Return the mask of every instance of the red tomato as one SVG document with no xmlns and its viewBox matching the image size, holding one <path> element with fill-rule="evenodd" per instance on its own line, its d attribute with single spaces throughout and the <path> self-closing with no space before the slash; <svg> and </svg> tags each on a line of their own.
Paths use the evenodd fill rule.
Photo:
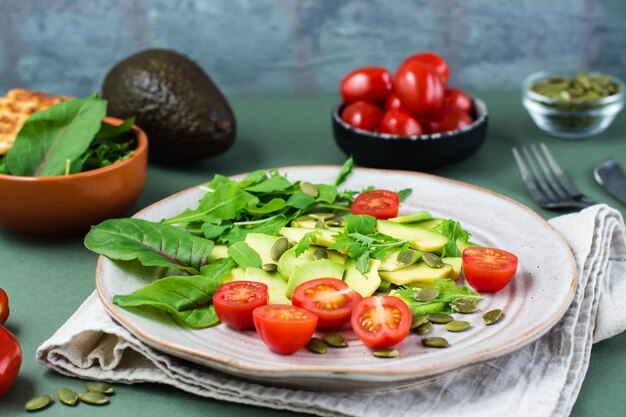
<svg viewBox="0 0 626 417">
<path fill-rule="evenodd" d="M 353 127 L 369 131 L 375 131 L 379 125 L 383 115 L 383 111 L 376 105 L 363 101 L 357 101 L 345 107 L 341 115 L 342 120 Z"/>
<path fill-rule="evenodd" d="M 362 100 L 377 103 L 383 103 L 387 97 L 393 90 L 393 86 L 392 77 L 389 71 L 383 67 L 374 66 L 370 67 L 364 67 L 356 69 L 347 74 L 342 80 L 340 84 L 340 92 L 344 103 L 350 103 Z"/>
<path fill-rule="evenodd" d="M 464 111 L 454 107 L 450 107 L 446 105 L 439 114 L 431 117 L 424 120 L 425 126 L 428 133 L 439 133 L 456 130 L 472 124 L 473 122 L 472 118 Z"/>
<path fill-rule="evenodd" d="M 472 103 L 471 99 L 463 90 L 456 88 L 449 88 L 445 90 L 444 99 L 444 106 L 452 107 L 457 108 L 469 114 L 470 114 L 472 107 Z"/>
<path fill-rule="evenodd" d="M 362 296 L 350 288 L 346 283 L 339 279 L 335 278 L 320 278 L 305 282 L 297 286 L 294 291 L 292 297 L 292 305 L 303 308 L 313 313 L 318 316 L 318 321 L 317 326 L 321 328 L 327 328 L 340 326 L 350 321 L 351 316 L 354 306 L 361 300 Z"/>
<path fill-rule="evenodd" d="M 224 323 L 236 329 L 250 329 L 254 327 L 252 315 L 255 308 L 267 304 L 268 300 L 268 288 L 266 284 L 250 281 L 233 281 L 221 285 L 213 296 L 213 302 L 217 316 Z"/>
<path fill-rule="evenodd" d="M 518 264 L 518 258 L 513 254 L 504 250 L 495 248 L 475 247 L 468 247 L 463 251 L 462 258 L 462 268 L 469 284 L 478 291 L 491 292 L 495 292 L 500 290 L 509 283 L 515 274 Z"/>
<path fill-rule="evenodd" d="M 5 291 L 1 288 L 0 289 L 0 325 L 4 324 L 7 320 L 9 316 L 10 311 L 9 308 L 9 302 L 8 297 Z"/>
<path fill-rule="evenodd" d="M 404 62 L 414 60 L 422 62 L 427 64 L 433 67 L 439 75 L 444 86 L 446 85 L 449 77 L 449 69 L 446 61 L 439 55 L 435 53 L 431 52 L 422 52 L 410 56 L 406 58 Z"/>
<path fill-rule="evenodd" d="M 401 110 L 405 111 L 407 110 L 402 107 L 402 104 L 399 98 L 396 94 L 391 94 L 387 99 L 385 102 L 384 110 L 386 111 L 393 110 Z"/>
<path fill-rule="evenodd" d="M 16 337 L 4 327 L 0 326 L 0 397 L 6 393 L 11 387 L 17 378 L 22 360 L 22 353 L 20 345 Z"/>
<path fill-rule="evenodd" d="M 408 60 L 400 65 L 395 75 L 395 87 L 396 93 L 400 99 L 403 107 L 415 115 L 437 112 L 442 106 L 444 99 L 444 88 L 440 77 L 433 67 L 418 60 Z"/>
<path fill-rule="evenodd" d="M 273 304 L 259 307 L 255 309 L 253 313 L 254 325 L 260 337 L 269 348 L 275 352 L 281 354 L 291 354 L 297 351 L 306 345 L 313 335 L 317 324 L 318 318 L 315 314 L 301 308 L 289 305 Z"/>
<path fill-rule="evenodd" d="M 385 190 L 374 190 L 362 193 L 356 197 L 351 207 L 352 214 L 365 214 L 373 216 L 379 219 L 387 219 L 397 216 L 399 208 L 399 198 L 396 192 Z"/>
<path fill-rule="evenodd" d="M 353 330 L 358 337 L 366 345 L 373 348 L 383 348 L 392 346 L 398 344 L 408 335 L 412 319 L 410 311 L 407 304 L 400 298 L 392 296 L 371 296 L 363 299 L 355 308 L 351 321 Z"/>
<path fill-rule="evenodd" d="M 388 110 L 383 117 L 380 125 L 379 132 L 389 134 L 401 136 L 416 136 L 424 133 L 421 125 L 419 121 L 406 112 L 401 110 Z"/>
</svg>

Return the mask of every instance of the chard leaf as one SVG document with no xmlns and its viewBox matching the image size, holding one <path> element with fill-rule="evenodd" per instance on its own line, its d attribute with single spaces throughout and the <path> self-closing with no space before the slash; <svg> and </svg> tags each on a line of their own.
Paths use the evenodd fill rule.
<svg viewBox="0 0 626 417">
<path fill-rule="evenodd" d="M 285 177 L 277 173 L 274 174 L 274 175 L 263 181 L 255 185 L 249 186 L 245 188 L 246 191 L 256 193 L 271 193 L 285 190 L 292 187 L 293 184 Z"/>
<path fill-rule="evenodd" d="M 316 201 L 331 204 L 333 204 L 337 198 L 338 192 L 336 188 L 332 186 L 325 184 L 316 184 L 319 194 Z"/>
<path fill-rule="evenodd" d="M 262 262 L 260 255 L 246 243 L 243 241 L 239 241 L 234 243 L 228 247 L 228 254 L 240 267 L 245 268 L 250 267 L 257 268 L 261 268 Z"/>
<path fill-rule="evenodd" d="M 144 266 L 160 266 L 178 269 L 193 274 L 197 274 L 202 266 L 207 264 L 207 259 L 214 246 L 212 241 L 192 235 L 185 230 L 176 227 L 139 219 L 116 219 L 108 220 L 92 228 L 85 238 L 84 244 L 90 250 L 111 259 L 124 260 L 138 259 Z"/>
<path fill-rule="evenodd" d="M 233 225 L 228 224 L 222 225 L 217 225 L 210 223 L 203 223 L 201 229 L 203 234 L 206 239 L 214 240 L 217 238 Z"/>
<path fill-rule="evenodd" d="M 272 213 L 278 211 L 282 210 L 286 205 L 285 199 L 280 198 L 274 198 L 262 206 L 257 206 L 257 205 L 250 207 L 246 208 L 247 212 L 258 215 L 264 215 Z"/>
<path fill-rule="evenodd" d="M 397 192 L 399 199 L 401 202 L 405 200 L 412 192 L 412 189 L 410 188 L 406 188 Z"/>
<path fill-rule="evenodd" d="M 344 183 L 347 178 L 352 171 L 354 164 L 352 156 L 350 156 L 344 163 L 338 174 L 338 175 L 333 184 L 334 188 Z"/>
<path fill-rule="evenodd" d="M 6 165 L 6 157 L 2 155 L 0 155 L 0 174 L 8 174 L 8 171 Z"/>
<path fill-rule="evenodd" d="M 222 182 L 218 183 L 213 192 L 206 193 L 197 208 L 192 210 L 188 209 L 176 216 L 163 221 L 166 224 L 178 224 L 199 221 L 214 223 L 222 223 L 220 221 L 234 219 L 245 208 L 258 203 L 258 198 L 251 194 L 240 189 L 237 184 L 229 180 L 229 182 Z"/>
<path fill-rule="evenodd" d="M 315 198 L 307 194 L 301 192 L 297 192 L 292 194 L 287 201 L 287 205 L 298 209 L 303 210 L 307 208 L 315 203 Z"/>
<path fill-rule="evenodd" d="M 341 218 L 347 223 L 347 230 L 350 232 L 354 232 L 366 235 L 372 233 L 376 226 L 376 218 L 372 216 L 368 215 L 346 215 Z"/>
<path fill-rule="evenodd" d="M 471 236 L 470 233 L 463 229 L 460 223 L 446 218 L 438 227 L 447 239 L 447 241 L 442 250 L 442 257 L 448 256 L 451 257 L 458 257 L 462 256 L 462 252 L 458 249 L 457 240 L 467 242 Z"/>
<path fill-rule="evenodd" d="M 218 273 L 211 275 L 171 276 L 160 279 L 128 295 L 117 295 L 113 297 L 113 303 L 123 308 L 134 307 L 153 307 L 167 312 L 175 319 L 187 326 L 194 328 L 203 328 L 212 326 L 219 323 L 214 307 L 211 303 L 212 296 L 221 284 Z"/>
<path fill-rule="evenodd" d="M 67 161 L 74 162 L 86 151 L 100 128 L 102 119 L 106 114 L 107 101 L 94 97 L 65 101 L 44 110 L 34 113 L 28 118 L 19 132 L 13 145 L 8 153 L 6 162 L 9 173 L 13 175 L 24 176 L 48 176 L 63 175 L 66 170 Z"/>
</svg>

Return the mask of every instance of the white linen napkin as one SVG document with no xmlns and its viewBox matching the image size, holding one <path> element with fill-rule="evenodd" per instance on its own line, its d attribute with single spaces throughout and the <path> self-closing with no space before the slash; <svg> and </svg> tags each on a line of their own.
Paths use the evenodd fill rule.
<svg viewBox="0 0 626 417">
<path fill-rule="evenodd" d="M 626 330 L 626 246 L 624 222 L 619 212 L 604 205 L 596 205 L 581 212 L 551 219 L 550 223 L 568 242 L 576 259 L 579 272 L 579 282 L 572 304 L 560 322 L 543 337 L 510 355 L 462 370 L 428 383 L 381 393 L 322 393 L 269 387 L 236 379 L 167 355 L 144 345 L 110 318 L 94 292 L 62 327 L 37 350 L 37 359 L 44 365 L 66 375 L 124 383 L 154 382 L 167 384 L 197 395 L 222 400 L 327 416 L 388 416 L 391 409 L 394 416 L 427 415 L 434 417 L 461 415 L 468 417 L 510 416 L 531 417 L 565 417 L 570 413 L 587 370 L 592 343 L 611 337 Z"/>
</svg>

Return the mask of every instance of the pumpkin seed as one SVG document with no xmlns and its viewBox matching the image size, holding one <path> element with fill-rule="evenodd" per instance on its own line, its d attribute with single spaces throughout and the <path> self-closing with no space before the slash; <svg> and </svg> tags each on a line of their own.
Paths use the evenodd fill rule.
<svg viewBox="0 0 626 417">
<path fill-rule="evenodd" d="M 449 322 L 453 321 L 453 317 L 451 315 L 442 313 L 432 313 L 434 314 L 429 314 L 428 313 L 427 318 L 431 323 L 438 324 L 445 324 Z"/>
<path fill-rule="evenodd" d="M 485 325 L 491 325 L 497 322 L 503 317 L 503 313 L 501 309 L 494 309 L 483 314 L 482 318 Z"/>
<path fill-rule="evenodd" d="M 424 335 L 430 332 L 432 328 L 432 323 L 428 321 L 426 321 L 426 322 L 417 327 L 416 332 L 420 335 Z"/>
<path fill-rule="evenodd" d="M 464 298 L 457 298 L 449 303 L 450 307 L 456 312 L 466 314 L 472 313 L 478 310 L 477 302 Z"/>
<path fill-rule="evenodd" d="M 273 260 L 278 260 L 289 247 L 289 242 L 287 238 L 281 237 L 283 238 L 278 239 L 272 246 L 270 251 L 270 255 Z"/>
<path fill-rule="evenodd" d="M 303 193 L 311 196 L 315 198 L 319 195 L 319 192 L 317 187 L 313 184 L 309 182 L 301 182 L 300 185 L 300 189 Z"/>
<path fill-rule="evenodd" d="M 470 323 L 466 321 L 461 321 L 453 320 L 453 321 L 446 323 L 445 326 L 446 330 L 450 331 L 451 332 L 460 332 L 466 330 L 470 327 Z"/>
<path fill-rule="evenodd" d="M 334 218 L 336 214 L 332 213 L 310 213 L 308 216 L 316 220 L 329 220 Z"/>
<path fill-rule="evenodd" d="M 322 337 L 322 340 L 327 344 L 332 347 L 337 348 L 343 348 L 348 346 L 348 345 L 345 339 L 342 335 L 338 334 L 327 334 Z"/>
<path fill-rule="evenodd" d="M 380 358 L 394 358 L 399 356 L 399 351 L 396 349 L 385 348 L 387 349 L 379 349 L 372 352 L 373 356 Z"/>
<path fill-rule="evenodd" d="M 26 411 L 35 411 L 40 410 L 46 407 L 51 403 L 53 399 L 52 395 L 46 394 L 48 395 L 42 395 L 35 397 L 30 400 L 23 406 Z"/>
<path fill-rule="evenodd" d="M 447 348 L 449 345 L 448 341 L 444 338 L 440 337 L 426 337 L 428 338 L 423 338 L 421 342 L 424 346 L 436 348 Z"/>
<path fill-rule="evenodd" d="M 61 403 L 69 406 L 73 406 L 77 403 L 78 399 L 78 394 L 74 391 L 66 387 L 60 387 L 57 392 L 57 397 Z"/>
<path fill-rule="evenodd" d="M 95 392 L 109 395 L 114 393 L 113 387 L 109 384 L 104 382 L 93 381 L 85 383 L 85 387 L 88 392 Z"/>
<path fill-rule="evenodd" d="M 409 249 L 401 253 L 397 256 L 397 262 L 398 264 L 407 266 L 415 263 L 420 259 L 420 255 L 418 252 Z"/>
<path fill-rule="evenodd" d="M 412 330 L 414 330 L 421 326 L 427 322 L 426 316 L 422 315 L 418 316 L 416 316 L 412 317 L 412 322 L 410 328 Z"/>
<path fill-rule="evenodd" d="M 422 258 L 423 260 L 429 267 L 434 268 L 439 268 L 443 267 L 444 263 L 442 261 L 440 257 L 435 254 L 427 252 L 423 252 L 425 253 L 422 253 Z"/>
<path fill-rule="evenodd" d="M 331 220 L 326 222 L 326 225 L 330 227 L 339 227 L 343 226 L 343 222 L 339 220 Z"/>
<path fill-rule="evenodd" d="M 327 352 L 328 346 L 323 340 L 315 337 L 314 337 L 310 339 L 310 340 L 307 344 L 307 348 L 311 351 L 318 354 L 323 354 Z"/>
<path fill-rule="evenodd" d="M 101 392 L 91 392 L 90 391 L 79 394 L 79 399 L 83 402 L 92 405 L 104 405 L 109 403 L 109 398 Z"/>
<path fill-rule="evenodd" d="M 439 296 L 439 291 L 438 289 L 433 287 L 428 287 L 430 288 L 422 288 L 414 297 L 415 301 L 426 302 L 431 301 L 435 299 Z"/>
<path fill-rule="evenodd" d="M 328 259 L 328 252 L 324 249 L 320 249 L 322 248 L 315 250 L 313 255 L 315 260 Z"/>
<path fill-rule="evenodd" d="M 321 219 L 320 219 L 316 221 L 314 227 L 317 229 L 321 229 L 325 228 L 325 221 Z"/>
<path fill-rule="evenodd" d="M 273 263 L 267 263 L 262 265 L 262 269 L 267 272 L 276 272 L 278 267 L 277 264 Z"/>
</svg>

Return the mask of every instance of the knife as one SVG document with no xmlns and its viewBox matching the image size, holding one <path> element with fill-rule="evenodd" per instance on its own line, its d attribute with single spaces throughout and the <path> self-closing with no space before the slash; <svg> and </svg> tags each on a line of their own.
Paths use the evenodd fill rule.
<svg viewBox="0 0 626 417">
<path fill-rule="evenodd" d="M 620 165 L 613 158 L 608 158 L 596 166 L 594 170 L 594 176 L 597 182 L 612 195 L 625 205 L 626 203 L 626 176 Z"/>
</svg>

